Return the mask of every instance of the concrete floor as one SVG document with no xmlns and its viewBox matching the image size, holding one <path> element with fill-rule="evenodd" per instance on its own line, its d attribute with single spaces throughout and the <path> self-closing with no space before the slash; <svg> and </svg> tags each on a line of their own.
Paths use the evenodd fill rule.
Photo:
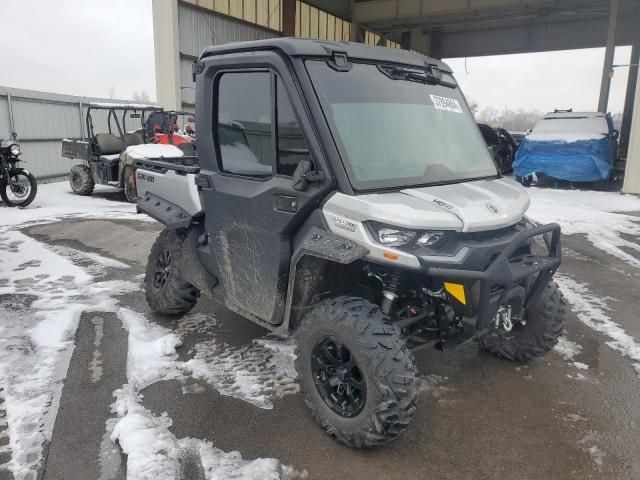
<svg viewBox="0 0 640 480">
<path fill-rule="evenodd" d="M 418 410 L 410 427 L 400 439 L 385 448 L 363 451 L 348 449 L 328 437 L 311 418 L 299 393 L 276 401 L 273 410 L 265 410 L 206 388 L 186 395 L 176 381 L 155 383 L 144 390 L 144 405 L 158 415 L 165 411 L 173 420 L 172 431 L 179 437 L 188 436 L 210 440 L 218 449 L 240 451 L 244 458 L 271 457 L 309 472 L 309 478 L 394 479 L 434 478 L 445 479 L 640 479 L 640 380 L 630 361 L 607 346 L 607 338 L 584 325 L 571 311 L 567 323 L 568 338 L 584 346 L 576 360 L 590 367 L 579 371 L 585 378 L 577 381 L 578 370 L 555 352 L 524 365 L 513 364 L 482 353 L 474 345 L 446 353 L 428 349 L 415 357 L 422 376 Z M 113 391 L 126 382 L 127 336 L 114 314 L 83 314 L 43 474 L 45 480 L 99 479 L 99 459 L 110 446 L 104 437 Z M 26 233 L 48 243 L 66 245 L 120 260 L 132 266 L 127 270 L 110 270 L 109 278 L 130 278 L 143 273 L 147 255 L 160 225 L 131 221 L 74 220 L 26 229 Z M 637 310 L 640 306 L 640 270 L 598 250 L 580 236 L 564 237 L 565 258 L 561 271 L 589 285 L 597 297 L 609 297 L 610 317 L 636 338 L 640 338 Z M 215 329 L 216 338 L 233 345 L 243 345 L 266 333 L 262 328 L 202 299 L 194 311 L 216 313 L 219 322 Z M 121 303 L 168 327 L 172 322 L 151 314 L 141 291 L 122 296 Z M 90 382 L 89 362 L 97 348 L 102 353 L 104 372 L 98 383 Z M 213 331 L 188 334 L 183 340 L 182 355 L 187 355 L 190 346 L 207 338 Z M 125 479 L 123 459 L 111 455 L 110 478 Z M 94 341 L 97 325 L 103 325 L 104 337 L 97 347 Z"/>
</svg>

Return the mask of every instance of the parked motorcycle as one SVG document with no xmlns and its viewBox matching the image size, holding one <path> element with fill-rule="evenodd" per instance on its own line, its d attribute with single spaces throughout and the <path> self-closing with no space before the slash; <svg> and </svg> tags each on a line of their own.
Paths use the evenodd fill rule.
<svg viewBox="0 0 640 480">
<path fill-rule="evenodd" d="M 37 191 L 37 186 L 35 177 L 29 172 L 22 168 L 17 166 L 20 161 L 21 147 L 14 132 L 11 139 L 3 140 L 0 144 L 0 196 L 5 206 L 12 207 L 24 207 L 30 204 L 35 198 Z"/>
</svg>

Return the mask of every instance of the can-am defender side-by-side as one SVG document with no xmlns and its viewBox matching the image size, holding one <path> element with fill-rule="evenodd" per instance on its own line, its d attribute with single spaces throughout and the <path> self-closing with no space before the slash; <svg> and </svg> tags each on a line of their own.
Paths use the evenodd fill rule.
<svg viewBox="0 0 640 480">
<path fill-rule="evenodd" d="M 198 164 L 178 158 L 137 162 L 138 208 L 167 225 L 152 248 L 146 271 L 146 295 L 153 312 L 180 315 L 194 307 L 200 294 L 209 295 L 236 313 L 277 333 L 297 337 L 295 364 L 306 402 L 318 422 L 331 435 L 351 447 L 371 447 L 394 440 L 408 425 L 416 406 L 416 369 L 411 350 L 432 346 L 447 349 L 476 339 L 483 350 L 513 361 L 525 361 L 549 352 L 561 334 L 565 316 L 563 299 L 551 278 L 560 263 L 560 228 L 556 225 L 535 226 L 524 217 L 530 201 L 522 186 L 500 176 L 447 64 L 403 51 L 356 44 L 297 39 L 275 39 L 206 48 L 195 65 Z"/>
<path fill-rule="evenodd" d="M 181 155 L 172 147 L 147 147 L 141 146 L 153 142 L 153 135 L 148 135 L 146 125 L 146 117 L 155 113 L 162 114 L 163 108 L 154 105 L 136 104 L 92 103 L 87 105 L 85 123 L 87 135 L 87 140 L 67 139 L 62 140 L 62 156 L 75 160 L 82 160 L 84 163 L 73 166 L 69 174 L 69 182 L 74 193 L 81 195 L 91 195 L 96 184 L 111 185 L 123 189 L 126 199 L 130 202 L 137 201 L 134 170 L 136 159 L 152 155 L 156 157 Z"/>
</svg>

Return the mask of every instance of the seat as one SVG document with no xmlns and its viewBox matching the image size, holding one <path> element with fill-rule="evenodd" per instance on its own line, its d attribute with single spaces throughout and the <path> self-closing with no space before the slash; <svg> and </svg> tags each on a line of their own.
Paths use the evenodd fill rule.
<svg viewBox="0 0 640 480">
<path fill-rule="evenodd" d="M 122 139 L 119 137 L 110 133 L 100 133 L 96 134 L 95 138 L 99 148 L 102 156 L 116 154 L 118 154 L 124 149 Z"/>
<path fill-rule="evenodd" d="M 124 140 L 127 147 L 130 146 L 143 144 L 143 139 L 141 135 L 137 133 L 128 133 L 124 135 Z"/>
<path fill-rule="evenodd" d="M 101 155 L 99 158 L 101 162 L 109 166 L 110 167 L 112 167 L 119 164 L 120 159 L 120 155 L 121 154 L 117 153 L 115 154 Z"/>
</svg>

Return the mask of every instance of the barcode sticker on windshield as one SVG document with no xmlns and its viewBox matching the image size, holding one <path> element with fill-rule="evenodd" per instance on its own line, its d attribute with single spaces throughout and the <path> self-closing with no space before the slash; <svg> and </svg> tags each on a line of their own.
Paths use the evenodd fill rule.
<svg viewBox="0 0 640 480">
<path fill-rule="evenodd" d="M 463 113 L 462 109 L 458 101 L 458 100 L 451 98 L 434 95 L 430 95 L 431 100 L 433 104 L 436 109 L 448 111 L 458 113 Z"/>
</svg>

